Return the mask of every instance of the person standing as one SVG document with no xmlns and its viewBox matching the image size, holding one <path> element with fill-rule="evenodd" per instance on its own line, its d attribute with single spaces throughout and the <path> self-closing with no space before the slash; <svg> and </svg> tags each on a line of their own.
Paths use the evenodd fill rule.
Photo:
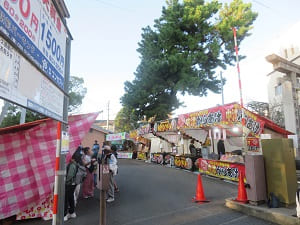
<svg viewBox="0 0 300 225">
<path fill-rule="evenodd" d="M 83 163 L 84 153 L 82 144 L 80 142 L 80 144 L 72 156 L 72 157 L 75 161 L 77 164 L 78 165 L 84 166 Z M 75 202 L 75 206 L 76 206 L 78 201 L 80 190 L 81 184 L 77 184 L 75 188 L 74 195 Z"/>
<path fill-rule="evenodd" d="M 96 139 L 92 149 L 93 151 L 92 159 L 94 159 L 93 161 L 97 160 L 97 158 L 99 151 L 100 147 L 97 141 Z M 96 175 L 97 166 L 98 165 L 94 164 L 93 177 L 94 184 L 95 188 L 97 184 L 97 173 Z"/>
<path fill-rule="evenodd" d="M 117 164 L 117 157 L 118 159 L 117 155 L 118 155 L 117 151 L 117 147 L 114 145 L 111 146 L 112 154 L 115 156 L 116 160 L 116 166 Z M 115 179 L 113 179 L 114 185 L 114 192 L 117 192 L 115 193 L 119 192 L 119 188 L 118 187 Z M 117 165 L 117 169 L 118 171 L 118 167 Z M 116 175 L 118 172 L 117 170 Z"/>
<path fill-rule="evenodd" d="M 107 202 L 109 203 L 114 201 L 114 177 L 117 173 L 117 161 L 116 157 L 112 154 L 110 146 L 105 146 L 103 151 L 105 156 L 104 155 L 104 160 L 107 162 L 110 172 L 109 191 L 108 189 L 107 196 L 108 194 Z"/>
<path fill-rule="evenodd" d="M 219 159 L 223 156 L 221 155 L 225 155 L 225 149 L 224 140 L 222 139 L 220 139 L 217 144 L 217 148 L 218 154 L 219 155 L 218 157 Z"/>
<path fill-rule="evenodd" d="M 93 151 L 93 157 L 96 158 L 97 158 L 97 157 L 100 147 L 96 139 L 95 141 L 92 149 Z"/>
<path fill-rule="evenodd" d="M 192 139 L 189 146 L 189 149 L 192 156 L 196 156 L 196 148 L 194 144 L 194 139 Z"/>
<path fill-rule="evenodd" d="M 94 193 L 94 183 L 93 176 L 94 164 L 96 160 L 91 158 L 93 154 L 92 150 L 88 147 L 85 147 L 84 150 L 84 154 L 83 163 L 86 168 L 87 174 L 82 186 L 82 193 L 84 198 L 86 198 L 93 197 Z"/>
<path fill-rule="evenodd" d="M 64 221 L 66 221 L 70 218 L 76 218 L 75 208 L 74 199 L 74 193 L 76 185 L 75 180 L 76 173 L 77 169 L 77 166 L 74 158 L 72 158 L 67 167 L 66 181 L 65 186 L 65 197 L 64 216 Z"/>
</svg>

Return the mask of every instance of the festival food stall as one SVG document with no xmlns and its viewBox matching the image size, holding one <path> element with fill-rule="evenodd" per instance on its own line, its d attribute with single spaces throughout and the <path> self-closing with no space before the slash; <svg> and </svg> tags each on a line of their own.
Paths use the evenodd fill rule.
<svg viewBox="0 0 300 225">
<path fill-rule="evenodd" d="M 151 135 L 151 124 L 147 124 L 143 125 L 139 128 L 135 130 L 129 132 L 130 139 L 134 140 L 136 148 L 134 152 L 133 159 L 146 160 L 148 159 L 150 152 L 151 142 L 150 138 L 151 139 L 153 135 Z"/>
<path fill-rule="evenodd" d="M 123 146 L 120 148 L 122 149 L 118 151 L 118 156 L 116 156 L 120 159 L 131 159 L 133 154 L 133 151 L 130 151 L 125 143 L 126 142 L 130 141 L 130 136 L 129 134 L 125 132 L 120 132 L 122 133 L 108 134 L 106 136 L 106 141 L 110 142 L 112 145 Z"/>
<path fill-rule="evenodd" d="M 192 138 L 196 138 L 197 130 L 204 130 L 202 137 L 203 144 L 201 148 L 206 150 L 208 154 L 196 160 L 195 165 L 200 171 L 206 174 L 226 179 L 237 181 L 238 179 L 238 171 L 245 171 L 244 160 L 244 154 L 262 154 L 260 141 L 262 136 L 266 134 L 272 135 L 274 137 L 285 137 L 291 133 L 283 129 L 271 121 L 254 113 L 247 110 L 236 103 L 232 103 L 196 112 L 179 115 L 177 127 L 184 134 L 190 135 Z M 226 153 L 219 158 L 217 147 L 217 144 L 220 139 L 224 140 L 224 144 Z M 244 126 L 242 126 L 242 117 L 244 120 Z"/>
</svg>

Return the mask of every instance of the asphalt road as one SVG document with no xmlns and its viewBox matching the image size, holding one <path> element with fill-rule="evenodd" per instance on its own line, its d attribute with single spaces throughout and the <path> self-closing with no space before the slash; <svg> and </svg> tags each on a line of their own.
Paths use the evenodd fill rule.
<svg viewBox="0 0 300 225">
<path fill-rule="evenodd" d="M 198 225 L 202 224 L 209 225 L 259 225 L 272 224 L 270 222 L 251 217 L 229 209 L 224 206 L 224 199 L 230 197 L 235 197 L 237 193 L 237 185 L 230 183 L 221 180 L 203 176 L 202 181 L 206 198 L 211 201 L 209 203 L 197 204 L 192 202 L 192 198 L 195 194 L 197 179 L 197 175 L 193 173 L 181 170 L 135 160 L 119 160 L 120 168 L 117 180 L 120 189 L 120 193 L 116 194 L 114 202 L 107 204 L 107 225 Z M 65 222 L 66 225 L 99 225 L 99 194 L 97 190 L 94 198 L 86 199 L 81 198 L 76 209 L 77 218 Z M 52 221 L 43 221 L 40 219 L 17 222 L 16 224 L 23 225 L 50 225 Z"/>
</svg>

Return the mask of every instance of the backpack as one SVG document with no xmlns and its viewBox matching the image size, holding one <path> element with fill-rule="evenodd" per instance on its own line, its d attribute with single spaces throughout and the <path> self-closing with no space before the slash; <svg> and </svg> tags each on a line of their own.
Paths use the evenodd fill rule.
<svg viewBox="0 0 300 225">
<path fill-rule="evenodd" d="M 75 177 L 75 183 L 76 185 L 79 184 L 83 183 L 84 180 L 87 176 L 87 172 L 85 167 L 81 165 L 77 165 L 77 171 Z"/>
<path fill-rule="evenodd" d="M 85 167 L 81 165 L 76 163 L 76 172 L 74 178 L 73 176 L 73 181 L 74 181 L 76 185 L 83 183 L 83 182 L 87 175 L 86 169 Z M 70 164 L 68 164 L 67 167 L 67 175 L 68 173 L 68 172 Z"/>
</svg>

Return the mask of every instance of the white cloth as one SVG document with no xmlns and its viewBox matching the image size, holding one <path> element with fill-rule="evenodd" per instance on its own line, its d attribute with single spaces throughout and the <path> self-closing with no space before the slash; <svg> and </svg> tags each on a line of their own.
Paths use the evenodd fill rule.
<svg viewBox="0 0 300 225">
<path fill-rule="evenodd" d="M 92 157 L 88 155 L 84 155 L 83 161 L 85 166 L 86 164 L 87 166 L 85 167 L 89 168 L 90 166 L 91 158 Z"/>
<path fill-rule="evenodd" d="M 117 174 L 118 168 L 117 164 L 117 160 L 114 154 L 111 154 L 110 158 L 108 160 L 109 169 L 111 170 L 114 176 Z"/>
</svg>

